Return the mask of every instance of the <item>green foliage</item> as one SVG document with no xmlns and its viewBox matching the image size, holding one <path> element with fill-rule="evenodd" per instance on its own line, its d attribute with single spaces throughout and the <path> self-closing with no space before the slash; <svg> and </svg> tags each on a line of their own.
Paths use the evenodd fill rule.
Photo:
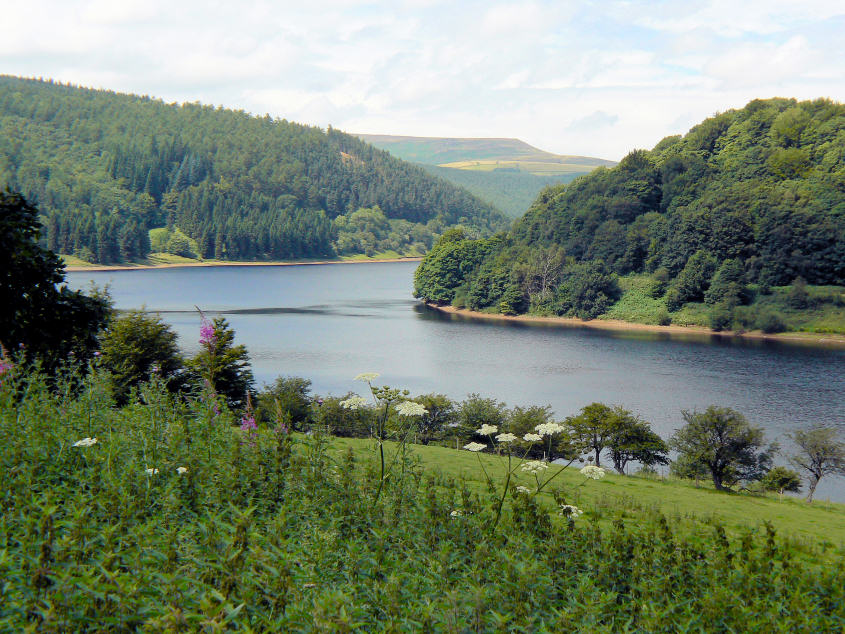
<svg viewBox="0 0 845 634">
<path fill-rule="evenodd" d="M 800 492 L 801 486 L 801 479 L 799 474 L 792 470 L 782 466 L 776 466 L 769 470 L 759 482 L 765 491 L 775 491 L 782 495 L 785 492 L 792 492 L 796 493 Z"/>
<path fill-rule="evenodd" d="M 459 406 L 457 414 L 458 425 L 453 430 L 457 436 L 463 440 L 469 440 L 473 438 L 477 430 L 483 425 L 492 425 L 500 428 L 505 422 L 507 417 L 506 405 L 494 399 L 482 397 L 478 394 L 472 393 Z"/>
<path fill-rule="evenodd" d="M 691 257 L 676 278 L 667 292 L 667 306 L 670 311 L 678 310 L 685 303 L 704 299 L 704 295 L 716 270 L 717 263 L 715 257 L 700 249 Z"/>
<path fill-rule="evenodd" d="M 612 500 L 608 492 L 625 485 L 617 477 L 578 488 L 576 478 L 559 480 L 566 487 L 534 499 L 509 490 L 498 532 L 486 531 L 496 509 L 480 481 L 456 475 L 478 460 L 467 452 L 424 447 L 426 462 L 404 479 L 397 463 L 378 503 L 372 503 L 373 459 L 370 442 L 346 442 L 262 430 L 253 444 L 223 415 L 215 417 L 209 403 L 189 399 L 182 404 L 170 398 L 159 382 L 142 387 L 144 400 L 116 409 L 101 378 L 92 375 L 78 395 L 50 392 L 40 378 L 19 376 L 0 387 L 0 471 L 3 475 L 0 572 L 3 582 L 0 628 L 5 631 L 196 631 L 507 631 L 692 631 L 715 627 L 727 630 L 835 632 L 841 623 L 845 575 L 841 553 L 823 552 L 822 539 L 786 540 L 771 527 L 726 529 L 715 519 L 691 525 L 678 514 L 642 508 L 638 500 Z M 704 492 L 647 481 L 640 490 L 704 500 Z M 568 520 L 555 513 L 563 501 L 586 508 L 584 517 Z M 783 501 L 775 511 L 800 522 L 802 514 Z M 722 507 L 748 508 L 749 501 L 721 495 Z M 85 437 L 98 439 L 91 446 L 71 446 Z M 490 470 L 498 458 L 478 455 Z"/>
<path fill-rule="evenodd" d="M 732 310 L 756 300 L 749 289 L 785 285 L 799 276 L 812 285 L 841 284 L 845 276 L 845 160 L 840 148 L 845 144 L 845 106 L 824 99 L 808 102 L 774 99 L 753 101 L 741 110 L 725 112 L 701 123 L 683 137 L 664 140 L 651 151 L 634 151 L 614 168 L 599 168 L 567 185 L 546 188 L 525 215 L 516 221 L 511 231 L 481 258 L 453 264 L 468 289 L 478 280 L 494 277 L 503 262 L 522 275 L 518 278 L 524 296 L 531 298 L 530 311 L 542 314 L 554 312 L 548 297 L 534 299 L 533 259 L 540 250 L 558 249 L 581 266 L 601 261 L 609 271 L 620 275 L 653 273 L 655 279 L 648 293 L 657 301 L 663 294 L 673 323 L 706 325 L 712 312 L 689 304 L 726 305 Z M 788 315 L 789 328 L 841 330 L 845 325 L 827 309 L 825 315 Z M 614 302 L 598 301 L 585 315 L 608 314 Z M 717 327 L 729 327 L 725 309 L 712 314 Z M 656 322 L 657 306 L 653 313 L 633 318 L 646 323 Z M 796 299 L 795 311 L 815 310 L 812 301 L 801 307 Z M 571 314 L 568 304 L 559 312 Z M 495 309 L 500 299 L 487 305 Z"/>
<path fill-rule="evenodd" d="M 64 281 L 63 265 L 54 252 L 39 246 L 40 230 L 37 209 L 28 203 L 21 194 L 0 191 L 0 347 L 11 353 L 20 354 L 27 361 L 41 363 L 45 369 L 52 372 L 61 364 L 75 360 L 83 363 L 90 359 L 98 346 L 97 333 L 108 321 L 111 315 L 111 307 L 108 297 L 95 291 L 91 296 L 60 286 Z"/>
<path fill-rule="evenodd" d="M 297 430 L 307 430 L 312 422 L 311 380 L 299 377 L 278 377 L 272 384 L 266 385 L 258 393 L 257 397 L 256 418 L 259 422 L 274 423 L 283 422 Z"/>
<path fill-rule="evenodd" d="M 830 426 L 818 425 L 809 429 L 796 431 L 789 435 L 797 450 L 790 455 L 791 462 L 798 468 L 807 473 L 809 477 L 807 501 L 811 502 L 818 483 L 823 476 L 831 474 L 845 475 L 845 443 L 840 439 L 836 428 Z"/>
<path fill-rule="evenodd" d="M 680 460 L 697 473 L 704 469 L 710 472 L 715 487 L 720 490 L 742 481 L 759 480 L 768 470 L 776 445 L 764 446 L 764 434 L 762 428 L 751 426 L 742 414 L 730 408 L 710 405 L 704 412 L 686 411 L 682 412 L 686 424 L 673 435 L 669 445 L 680 454 Z"/>
<path fill-rule="evenodd" d="M 629 461 L 637 461 L 646 468 L 650 468 L 657 464 L 669 464 L 667 445 L 658 435 L 651 430 L 650 424 L 621 407 L 614 407 L 610 423 L 611 431 L 606 445 L 616 471 L 624 475 L 626 466 Z"/>
<path fill-rule="evenodd" d="M 132 389 L 149 380 L 151 373 L 155 373 L 170 390 L 176 392 L 184 387 L 183 362 L 177 343 L 177 336 L 161 318 L 136 310 L 121 314 L 113 319 L 101 337 L 101 367 L 110 373 L 114 397 L 118 404 L 125 404 Z"/>
<path fill-rule="evenodd" d="M 790 307 L 797 309 L 803 309 L 808 307 L 810 302 L 806 282 L 803 278 L 799 277 L 794 280 L 787 293 L 786 300 Z"/>
<path fill-rule="evenodd" d="M 787 327 L 782 317 L 776 312 L 771 310 L 761 311 L 757 319 L 756 325 L 763 333 L 774 333 L 781 332 L 787 329 Z"/>
<path fill-rule="evenodd" d="M 417 420 L 417 441 L 423 444 L 427 444 L 433 440 L 442 438 L 447 429 L 454 425 L 457 421 L 457 413 L 455 404 L 448 396 L 441 394 L 430 393 L 417 396 L 414 400 L 425 408 L 426 413 Z"/>
<path fill-rule="evenodd" d="M 351 409 L 342 406 L 341 402 L 354 395 L 350 393 L 341 398 L 327 396 L 322 398 L 316 398 L 312 400 L 312 418 L 315 428 L 339 437 L 369 437 L 374 427 L 374 423 L 371 410 L 365 408 Z"/>
<path fill-rule="evenodd" d="M 570 264 L 563 271 L 563 281 L 557 289 L 554 302 L 555 311 L 560 315 L 572 315 L 584 319 L 593 319 L 606 312 L 621 294 L 618 284 L 616 275 L 610 272 L 601 260 Z"/>
<path fill-rule="evenodd" d="M 377 205 L 390 221 L 404 221 L 391 229 L 411 246 L 449 226 L 463 224 L 485 235 L 504 227 L 504 216 L 466 191 L 341 132 L 302 125 L 194 103 L 168 104 L 153 99 L 5 76 L 0 79 L 0 185 L 9 186 L 40 202 L 45 227 L 44 238 L 49 249 L 99 263 L 143 260 L 151 250 L 149 229 L 165 227 L 171 232 L 165 252 L 229 260 L 251 260 L 325 257 L 334 255 L 333 218 Z"/>
<path fill-rule="evenodd" d="M 235 334 L 224 317 L 219 317 L 208 323 L 203 316 L 203 327 L 201 331 L 201 348 L 195 357 L 187 361 L 187 367 L 215 393 L 223 397 L 230 409 L 237 410 L 245 406 L 252 397 L 254 389 L 254 381 L 247 350 L 244 345 L 234 345 Z"/>
</svg>

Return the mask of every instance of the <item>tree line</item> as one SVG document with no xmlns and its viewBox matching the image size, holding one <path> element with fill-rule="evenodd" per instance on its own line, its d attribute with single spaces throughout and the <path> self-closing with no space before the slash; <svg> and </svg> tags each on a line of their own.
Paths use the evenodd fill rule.
<svg viewBox="0 0 845 634">
<path fill-rule="evenodd" d="M 792 284 L 843 285 L 845 276 L 845 105 L 827 100 L 803 101 L 772 99 L 751 101 L 746 107 L 710 117 L 683 136 L 667 137 L 650 151 L 634 150 L 612 169 L 600 168 L 568 185 L 547 188 L 509 232 L 476 242 L 457 232 L 444 236 L 422 265 L 414 283 L 417 296 L 427 301 L 511 314 L 529 312 L 594 318 L 605 313 L 621 296 L 618 276 L 647 275 L 652 281 L 650 296 L 663 302 L 666 323 L 688 304 L 706 303 L 716 329 L 729 325 L 757 295 L 765 296 L 772 287 Z"/>
<path fill-rule="evenodd" d="M 40 209 L 44 226 L 43 245 L 58 253 L 73 254 L 93 262 L 108 263 L 143 259 L 150 251 L 149 230 L 157 227 L 178 228 L 197 243 L 200 258 L 263 259 L 322 257 L 335 255 L 333 219 L 377 205 L 389 220 L 399 220 L 438 234 L 446 227 L 461 224 L 482 235 L 505 227 L 504 215 L 468 192 L 344 133 L 200 104 L 168 104 L 149 98 L 5 76 L 0 78 L 0 185 L 20 192 Z"/>
</svg>

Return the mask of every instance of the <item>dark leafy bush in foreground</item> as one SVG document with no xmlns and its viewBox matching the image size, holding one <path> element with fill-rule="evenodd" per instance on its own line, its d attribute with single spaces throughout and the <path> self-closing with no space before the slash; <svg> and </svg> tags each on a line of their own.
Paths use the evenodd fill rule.
<svg viewBox="0 0 845 634">
<path fill-rule="evenodd" d="M 373 502 L 378 474 L 370 460 L 351 453 L 337 458 L 321 435 L 292 437 L 281 427 L 253 438 L 233 428 L 226 408 L 210 401 L 175 402 L 160 384 L 141 386 L 139 401 L 116 410 L 101 377 L 92 375 L 77 396 L 49 392 L 40 377 L 16 377 L 9 371 L 0 390 L 0 630 L 85 631 L 353 631 L 618 631 L 840 631 L 845 617 L 845 564 L 832 556 L 825 567 L 802 567 L 791 562 L 789 547 L 769 529 L 762 538 L 751 531 L 734 540 L 719 526 L 683 536 L 661 515 L 644 514 L 601 528 L 597 512 L 569 521 L 552 514 L 530 496 L 512 494 L 497 530 L 491 530 L 494 495 L 424 470 L 410 458 L 394 464 L 379 502 Z"/>
</svg>

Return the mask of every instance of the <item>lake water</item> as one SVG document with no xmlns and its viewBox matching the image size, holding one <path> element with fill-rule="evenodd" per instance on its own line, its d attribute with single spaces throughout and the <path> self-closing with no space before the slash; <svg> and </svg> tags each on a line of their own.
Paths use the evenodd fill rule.
<svg viewBox="0 0 845 634">
<path fill-rule="evenodd" d="M 622 405 L 649 420 L 657 432 L 666 438 L 683 423 L 681 411 L 715 404 L 733 407 L 767 430 L 768 437 L 788 445 L 783 433 L 819 422 L 836 425 L 845 434 L 845 351 L 779 343 L 734 341 L 716 337 L 620 333 L 579 328 L 470 319 L 429 310 L 411 297 L 414 262 L 292 266 L 216 267 L 68 273 L 68 282 L 74 288 L 108 284 L 117 308 L 142 308 L 160 313 L 179 335 L 181 347 L 189 354 L 197 350 L 200 320 L 196 306 L 213 316 L 224 315 L 236 332 L 236 342 L 247 345 L 259 386 L 282 374 L 311 378 L 315 393 L 341 395 L 362 389 L 352 378 L 360 372 L 381 372 L 380 382 L 417 393 L 440 392 L 460 400 L 473 391 L 516 405 L 550 404 L 560 419 L 595 401 Z M 845 502 L 845 479 L 823 479 L 816 496 Z"/>
</svg>

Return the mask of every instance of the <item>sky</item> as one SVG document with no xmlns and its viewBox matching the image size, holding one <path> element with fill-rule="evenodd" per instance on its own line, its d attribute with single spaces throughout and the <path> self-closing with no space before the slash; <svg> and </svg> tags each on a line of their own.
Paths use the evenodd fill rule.
<svg viewBox="0 0 845 634">
<path fill-rule="evenodd" d="M 0 74 L 48 78 L 85 86 L 153 96 L 168 102 L 202 102 L 349 132 L 448 137 L 516 137 L 550 152 L 595 156 L 617 160 L 634 148 L 651 148 L 666 135 L 682 134 L 707 116 L 746 104 L 751 99 L 777 96 L 804 99 L 826 97 L 845 102 L 845 57 L 842 53 L 845 13 L 844 0 L 525 1 L 397 0 L 371 3 L 352 0 L 250 2 L 175 0 L 2 1 L 4 32 L 0 42 Z"/>
</svg>

